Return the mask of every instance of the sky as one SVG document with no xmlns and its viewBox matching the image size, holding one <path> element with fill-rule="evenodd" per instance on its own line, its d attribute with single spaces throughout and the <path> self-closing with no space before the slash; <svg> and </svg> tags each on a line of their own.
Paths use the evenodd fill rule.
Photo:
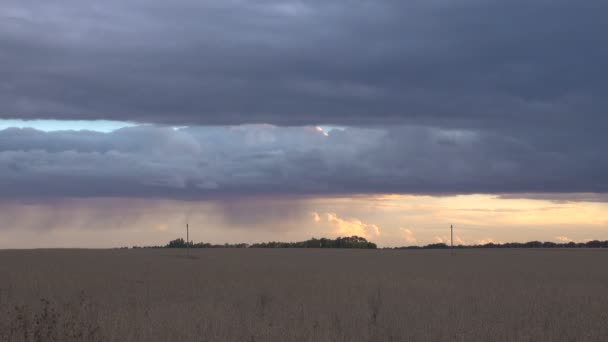
<svg viewBox="0 0 608 342">
<path fill-rule="evenodd" d="M 608 240 L 608 161 L 605 157 L 608 99 L 608 47 L 604 42 L 608 29 L 606 1 L 542 0 L 376 0 L 274 1 L 212 0 L 204 1 L 110 0 L 98 3 L 69 0 L 52 1 L 6 0 L 0 9 L 0 248 L 63 247 L 108 247 L 163 244 L 183 234 L 185 223 L 190 223 L 194 241 L 225 242 L 292 241 L 324 236 L 361 235 L 385 247 L 445 242 L 453 223 L 459 244 L 534 240 L 565 241 Z"/>
</svg>

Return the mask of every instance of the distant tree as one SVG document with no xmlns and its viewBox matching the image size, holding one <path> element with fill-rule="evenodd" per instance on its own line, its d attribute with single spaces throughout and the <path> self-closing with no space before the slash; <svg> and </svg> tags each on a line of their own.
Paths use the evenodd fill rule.
<svg viewBox="0 0 608 342">
<path fill-rule="evenodd" d="M 541 248 L 543 246 L 542 242 L 538 241 L 529 241 L 531 242 L 527 242 L 523 245 L 527 248 Z"/>
<path fill-rule="evenodd" d="M 186 248 L 187 246 L 186 242 L 185 241 L 183 238 L 179 238 L 169 242 L 166 246 L 168 248 Z"/>
<path fill-rule="evenodd" d="M 423 248 L 428 249 L 444 249 L 448 248 L 447 244 L 443 243 L 433 243 L 435 244 L 430 244 L 423 247 Z"/>
</svg>

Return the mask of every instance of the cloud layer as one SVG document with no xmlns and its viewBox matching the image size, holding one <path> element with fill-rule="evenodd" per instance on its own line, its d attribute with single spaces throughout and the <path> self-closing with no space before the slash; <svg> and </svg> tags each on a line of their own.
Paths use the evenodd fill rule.
<svg viewBox="0 0 608 342">
<path fill-rule="evenodd" d="M 608 51 L 605 43 L 607 2 L 602 0 L 509 0 L 318 1 L 280 0 L 246 1 L 220 0 L 200 1 L 188 0 L 166 1 L 108 0 L 98 5 L 76 0 L 65 0 L 41 3 L 33 0 L 5 0 L 0 11 L 0 118 L 111 119 L 186 125 L 261 123 L 284 125 L 336 124 L 345 125 L 419 124 L 444 128 L 477 129 L 525 132 L 533 137 L 539 128 L 560 138 L 595 139 L 598 127 L 606 127 Z"/>
<path fill-rule="evenodd" d="M 9 129 L 0 131 L 0 198 L 121 196 L 125 197 L 197 199 L 235 198 L 244 196 L 333 195 L 373 193 L 447 194 L 468 193 L 522 193 L 525 198 L 531 192 L 608 192 L 608 164 L 604 161 L 601 147 L 593 145 L 556 151 L 551 146 L 486 132 L 442 129 L 416 126 L 400 126 L 372 129 L 348 128 L 327 133 L 316 127 L 278 127 L 267 125 L 252 125 L 228 127 L 175 128 L 145 125 L 120 129 L 110 133 L 82 131 L 43 132 L 31 129 Z M 257 210 L 253 206 L 246 215 Z"/>
<path fill-rule="evenodd" d="M 5 0 L 0 10 L 0 118 L 29 119 L 106 119 L 189 127 L 175 130 L 164 126 L 139 126 L 106 133 L 76 131 L 48 132 L 11 129 L 0 131 L 0 198 L 125 196 L 194 199 L 240 197 L 248 195 L 322 195 L 372 193 L 500 193 L 507 197 L 527 196 L 556 197 L 550 193 L 587 193 L 601 202 L 608 191 L 608 163 L 605 158 L 608 99 L 608 49 L 605 43 L 607 2 L 602 0 L 465 0 L 359 1 L 240 0 L 174 1 L 109 0 L 97 5 L 75 0 L 44 2 L 29 0 Z M 328 136 L 313 127 L 319 124 L 347 126 L 347 130 L 335 130 Z"/>
</svg>

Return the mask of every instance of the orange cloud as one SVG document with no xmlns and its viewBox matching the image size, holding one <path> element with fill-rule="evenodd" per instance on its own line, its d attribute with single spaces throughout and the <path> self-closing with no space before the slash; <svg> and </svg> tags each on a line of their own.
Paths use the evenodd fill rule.
<svg viewBox="0 0 608 342">
<path fill-rule="evenodd" d="M 410 244 L 414 244 L 417 241 L 414 235 L 413 231 L 407 228 L 400 228 L 401 232 L 403 233 L 403 237 L 406 242 Z"/>
<path fill-rule="evenodd" d="M 160 232 L 163 232 L 168 231 L 169 227 L 169 225 L 165 223 L 159 223 L 161 224 L 156 224 L 154 227 L 154 229 Z"/>
<path fill-rule="evenodd" d="M 435 241 L 438 243 L 444 243 L 449 245 L 451 242 L 451 241 L 449 236 L 435 236 Z M 456 235 L 454 235 L 454 244 L 457 245 L 466 245 L 466 244 L 465 240 L 460 237 Z"/>
<path fill-rule="evenodd" d="M 341 236 L 352 236 L 354 235 L 366 238 L 368 238 L 373 235 L 378 236 L 380 235 L 380 229 L 377 225 L 373 224 L 366 223 L 362 221 L 357 219 L 353 219 L 349 220 L 340 218 L 334 213 L 327 213 L 327 220 L 335 225 L 336 233 Z"/>
<path fill-rule="evenodd" d="M 320 215 L 316 212 L 311 212 L 310 214 L 314 221 L 316 222 L 320 222 L 321 220 L 321 219 Z"/>
<path fill-rule="evenodd" d="M 556 239 L 557 240 L 564 243 L 572 242 L 574 240 L 570 238 L 565 236 L 557 236 Z"/>
</svg>

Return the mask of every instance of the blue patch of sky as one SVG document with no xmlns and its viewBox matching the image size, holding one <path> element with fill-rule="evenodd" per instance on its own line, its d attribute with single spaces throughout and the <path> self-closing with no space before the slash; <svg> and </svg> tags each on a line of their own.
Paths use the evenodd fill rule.
<svg viewBox="0 0 608 342">
<path fill-rule="evenodd" d="M 13 127 L 22 128 L 32 128 L 43 131 L 80 130 L 87 130 L 101 132 L 110 132 L 125 127 L 135 126 L 136 124 L 128 122 L 100 120 L 46 120 L 4 120 L 0 119 L 0 130 Z"/>
<path fill-rule="evenodd" d="M 29 120 L 7 119 L 0 119 L 0 130 L 16 127 L 17 128 L 31 128 L 48 132 L 52 131 L 73 130 L 84 130 L 100 132 L 111 132 L 121 128 L 136 126 L 136 123 L 121 121 L 95 120 Z M 333 130 L 344 130 L 346 127 L 325 125 L 320 126 L 326 134 L 329 133 Z M 174 129 L 178 130 L 189 126 L 177 126 Z"/>
</svg>

